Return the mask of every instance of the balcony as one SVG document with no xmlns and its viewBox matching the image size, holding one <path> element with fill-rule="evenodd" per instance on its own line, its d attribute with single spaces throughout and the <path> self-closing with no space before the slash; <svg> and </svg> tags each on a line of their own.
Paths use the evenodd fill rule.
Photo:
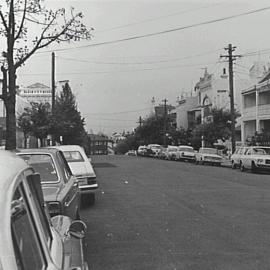
<svg viewBox="0 0 270 270">
<path fill-rule="evenodd" d="M 247 121 L 256 119 L 256 107 L 254 106 L 251 107 L 243 108 L 242 113 L 242 119 L 243 121 Z"/>
</svg>

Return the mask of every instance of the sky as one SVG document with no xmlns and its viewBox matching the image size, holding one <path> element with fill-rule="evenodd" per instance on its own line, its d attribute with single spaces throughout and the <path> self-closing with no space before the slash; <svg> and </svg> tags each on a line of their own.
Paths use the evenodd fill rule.
<svg viewBox="0 0 270 270">
<path fill-rule="evenodd" d="M 18 77 L 19 85 L 27 86 L 37 82 L 43 83 L 50 86 L 51 52 L 55 50 L 56 58 L 56 81 L 69 80 L 77 101 L 78 108 L 85 119 L 87 132 L 101 132 L 109 135 L 115 132 L 130 131 L 137 126 L 139 117 L 147 118 L 152 109 L 151 101 L 154 96 L 156 105 L 161 104 L 166 97 L 169 104 L 175 105 L 178 97 L 185 93 L 190 95 L 196 83 L 203 74 L 206 67 L 210 73 L 219 72 L 227 63 L 221 63 L 220 54 L 227 54 L 224 49 L 230 43 L 237 47 L 235 53 L 244 55 L 236 61 L 235 75 L 243 81 L 243 88 L 247 87 L 245 80 L 249 69 L 254 61 L 260 60 L 268 62 L 270 53 L 270 36 L 267 31 L 270 21 L 270 9 L 243 16 L 237 16 L 230 19 L 204 24 L 213 20 L 225 18 L 270 6 L 269 1 L 259 0 L 218 1 L 210 0 L 185 1 L 179 0 L 127 0 L 95 1 L 89 0 L 63 1 L 47 0 L 46 5 L 53 9 L 61 7 L 74 7 L 76 11 L 82 11 L 84 15 L 83 21 L 89 28 L 94 27 L 91 40 L 70 43 L 53 45 L 38 52 L 19 70 Z M 127 38 L 131 40 L 120 41 Z M 151 35 L 158 32 L 161 34 Z"/>
</svg>

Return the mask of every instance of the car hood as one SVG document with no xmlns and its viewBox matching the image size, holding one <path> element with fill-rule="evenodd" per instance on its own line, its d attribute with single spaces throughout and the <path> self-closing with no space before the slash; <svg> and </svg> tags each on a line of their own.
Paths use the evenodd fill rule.
<svg viewBox="0 0 270 270">
<path fill-rule="evenodd" d="M 44 199 L 46 202 L 51 201 L 57 201 L 58 195 L 60 191 L 60 188 L 57 186 L 44 186 L 43 184 L 42 188 L 44 197 Z"/>
<path fill-rule="evenodd" d="M 73 174 L 78 177 L 84 176 L 91 177 L 96 177 L 94 170 L 91 164 L 90 163 L 80 162 L 72 162 L 68 163 L 70 167 Z"/>
</svg>

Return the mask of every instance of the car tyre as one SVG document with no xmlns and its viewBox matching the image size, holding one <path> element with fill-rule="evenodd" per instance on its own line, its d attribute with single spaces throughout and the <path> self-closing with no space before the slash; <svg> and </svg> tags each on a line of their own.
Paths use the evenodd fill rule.
<svg viewBox="0 0 270 270">
<path fill-rule="evenodd" d="M 236 165 L 232 160 L 232 166 L 231 164 L 232 169 L 236 169 Z"/>
<path fill-rule="evenodd" d="M 254 173 L 258 172 L 257 171 L 257 169 L 253 160 L 251 166 L 251 171 Z"/>
<path fill-rule="evenodd" d="M 245 170 L 245 168 L 243 164 L 241 162 L 240 167 L 241 172 L 244 172 Z"/>
</svg>

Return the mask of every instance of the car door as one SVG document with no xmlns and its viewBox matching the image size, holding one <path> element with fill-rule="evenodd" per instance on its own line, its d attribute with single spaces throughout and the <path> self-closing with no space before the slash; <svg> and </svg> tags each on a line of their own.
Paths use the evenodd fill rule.
<svg viewBox="0 0 270 270">
<path fill-rule="evenodd" d="M 244 152 L 244 154 L 242 160 L 242 162 L 245 168 L 251 168 L 251 159 L 253 151 L 253 150 L 254 149 L 250 148 L 248 149 Z"/>
<path fill-rule="evenodd" d="M 72 174 L 67 162 L 62 152 L 60 150 L 58 153 L 57 151 L 57 156 L 62 172 L 64 185 L 59 196 L 61 198 L 63 210 L 63 214 L 75 219 L 79 218 L 80 204 L 80 193 L 78 183 L 78 179 L 73 175 Z"/>
</svg>

